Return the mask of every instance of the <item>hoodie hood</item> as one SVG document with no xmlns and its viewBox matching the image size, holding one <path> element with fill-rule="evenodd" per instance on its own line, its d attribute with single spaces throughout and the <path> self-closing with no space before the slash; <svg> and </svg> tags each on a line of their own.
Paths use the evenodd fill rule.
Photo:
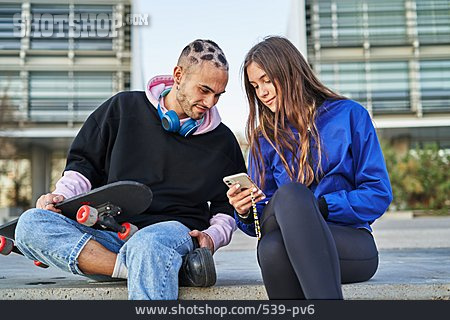
<svg viewBox="0 0 450 320">
<path fill-rule="evenodd" d="M 157 108 L 159 101 L 160 96 L 163 91 L 172 87 L 174 83 L 172 76 L 168 75 L 162 75 L 151 78 L 148 82 L 145 89 L 145 93 L 150 103 L 156 108 Z M 193 135 L 197 135 L 206 133 L 215 129 L 221 122 L 221 118 L 219 114 L 216 106 L 214 106 L 205 112 L 204 119 L 201 124 L 193 134 Z M 165 108 L 163 100 L 161 100 L 161 104 L 160 107 L 164 114 L 168 110 Z M 188 118 L 180 120 L 181 126 Z"/>
</svg>

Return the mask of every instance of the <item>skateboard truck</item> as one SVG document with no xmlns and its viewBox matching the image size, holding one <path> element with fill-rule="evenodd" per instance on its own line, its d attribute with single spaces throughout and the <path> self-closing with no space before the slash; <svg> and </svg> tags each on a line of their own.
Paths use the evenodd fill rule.
<svg viewBox="0 0 450 320">
<path fill-rule="evenodd" d="M 76 219 L 79 223 L 90 227 L 98 223 L 101 227 L 110 229 L 117 232 L 120 239 L 126 241 L 139 229 L 136 226 L 129 223 L 124 223 L 121 225 L 113 218 L 116 216 L 121 214 L 121 208 L 112 204 L 108 202 L 101 205 L 94 207 L 88 205 L 84 205 L 79 208 L 76 215 Z"/>
</svg>

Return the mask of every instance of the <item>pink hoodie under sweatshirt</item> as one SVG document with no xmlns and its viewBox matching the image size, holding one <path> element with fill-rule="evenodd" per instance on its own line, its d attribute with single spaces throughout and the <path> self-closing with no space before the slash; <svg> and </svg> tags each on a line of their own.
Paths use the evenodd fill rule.
<svg viewBox="0 0 450 320">
<path fill-rule="evenodd" d="M 228 245 L 231 240 L 232 234 L 236 229 L 236 224 L 234 218 L 226 214 L 219 213 L 213 216 L 210 220 L 210 227 L 202 231 L 210 236 L 214 244 L 214 251 L 223 246 Z M 90 191 L 92 187 L 90 181 L 80 173 L 75 171 L 65 171 L 63 175 L 56 184 L 56 188 L 52 193 L 64 196 L 65 199 Z M 174 82 L 172 76 L 156 76 L 148 81 L 145 92 L 148 99 L 156 109 L 159 101 L 163 112 L 167 111 L 164 105 L 163 99 L 159 100 L 160 94 L 166 89 L 172 87 Z M 221 118 L 215 105 L 205 113 L 203 122 L 193 134 L 196 135 L 205 133 L 214 130 L 221 122 Z M 188 118 L 180 120 L 180 124 L 183 124 Z"/>
<path fill-rule="evenodd" d="M 161 75 L 153 78 L 148 81 L 145 92 L 148 99 L 153 105 L 156 109 L 159 102 L 162 111 L 164 113 L 168 111 L 164 104 L 164 99 L 160 99 L 160 95 L 164 90 L 172 87 L 174 83 L 172 76 L 168 75 Z M 201 134 L 206 133 L 215 129 L 221 122 L 221 118 L 215 105 L 205 113 L 203 121 L 201 124 L 193 134 L 193 135 L 197 135 Z M 180 126 L 189 119 L 189 118 L 180 119 Z"/>
</svg>

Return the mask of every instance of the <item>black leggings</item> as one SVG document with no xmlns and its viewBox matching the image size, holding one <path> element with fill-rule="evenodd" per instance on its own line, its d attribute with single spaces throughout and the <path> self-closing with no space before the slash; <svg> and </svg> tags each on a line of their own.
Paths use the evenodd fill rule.
<svg viewBox="0 0 450 320">
<path fill-rule="evenodd" d="M 350 227 L 327 224 L 319 211 L 316 199 L 311 191 L 303 185 L 298 183 L 289 183 L 279 188 L 265 208 L 261 220 L 261 239 L 258 244 L 258 262 L 260 266 L 265 287 L 270 299 L 342 299 L 341 283 L 348 283 L 365 281 L 371 278 L 377 270 L 378 264 L 378 252 L 373 237 L 369 231 Z"/>
</svg>

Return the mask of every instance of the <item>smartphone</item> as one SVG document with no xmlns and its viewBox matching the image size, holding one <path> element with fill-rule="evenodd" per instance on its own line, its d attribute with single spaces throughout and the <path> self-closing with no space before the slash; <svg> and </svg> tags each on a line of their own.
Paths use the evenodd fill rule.
<svg viewBox="0 0 450 320">
<path fill-rule="evenodd" d="M 241 186 L 241 191 L 247 189 L 256 187 L 259 192 L 259 188 L 251 179 L 246 173 L 238 173 L 238 174 L 227 176 L 223 178 L 224 183 L 230 188 L 232 186 L 237 183 Z M 266 196 L 262 192 L 261 195 Z"/>
</svg>

